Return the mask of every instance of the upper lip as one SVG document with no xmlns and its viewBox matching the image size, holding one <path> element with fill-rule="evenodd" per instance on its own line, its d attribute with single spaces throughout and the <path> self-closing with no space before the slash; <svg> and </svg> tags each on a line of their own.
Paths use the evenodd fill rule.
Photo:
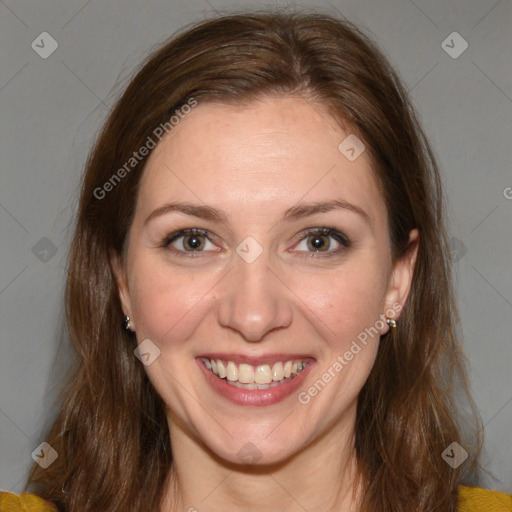
<svg viewBox="0 0 512 512">
<path fill-rule="evenodd" d="M 311 355 L 286 353 L 263 354 L 259 355 L 253 355 L 217 352 L 211 352 L 209 353 L 201 354 L 198 358 L 218 359 L 222 360 L 231 361 L 235 363 L 242 363 L 249 364 L 254 366 L 278 362 L 300 360 L 305 360 L 309 362 L 316 361 Z"/>
</svg>

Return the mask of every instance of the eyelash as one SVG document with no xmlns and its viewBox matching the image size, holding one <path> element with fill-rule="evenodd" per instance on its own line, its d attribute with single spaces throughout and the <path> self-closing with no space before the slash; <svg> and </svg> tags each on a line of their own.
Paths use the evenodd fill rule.
<svg viewBox="0 0 512 512">
<path fill-rule="evenodd" d="M 306 229 L 302 234 L 296 245 L 308 238 L 312 236 L 330 236 L 340 244 L 340 247 L 332 251 L 306 251 L 304 257 L 308 258 L 311 257 L 318 258 L 331 257 L 340 254 L 350 247 L 351 243 L 349 239 L 346 235 L 335 229 L 326 227 Z M 161 240 L 160 247 L 173 253 L 181 257 L 196 257 L 205 251 L 190 251 L 178 250 L 171 247 L 171 243 L 187 235 L 202 235 L 212 242 L 208 236 L 208 231 L 197 228 L 187 228 L 168 235 Z"/>
</svg>

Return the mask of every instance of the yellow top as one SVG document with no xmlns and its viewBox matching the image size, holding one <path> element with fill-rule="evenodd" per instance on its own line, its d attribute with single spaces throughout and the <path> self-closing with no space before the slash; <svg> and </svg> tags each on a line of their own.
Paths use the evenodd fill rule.
<svg viewBox="0 0 512 512">
<path fill-rule="evenodd" d="M 512 495 L 499 492 L 486 490 L 481 488 L 461 486 L 459 489 L 459 512 L 512 512 Z M 0 491 L 0 512 L 57 512 L 57 508 L 34 494 L 23 493 L 19 495 Z"/>
<path fill-rule="evenodd" d="M 5 492 L 0 492 L 0 512 L 55 512 L 58 510 L 55 506 L 39 497 L 34 494 L 23 493 L 19 495 Z"/>
</svg>

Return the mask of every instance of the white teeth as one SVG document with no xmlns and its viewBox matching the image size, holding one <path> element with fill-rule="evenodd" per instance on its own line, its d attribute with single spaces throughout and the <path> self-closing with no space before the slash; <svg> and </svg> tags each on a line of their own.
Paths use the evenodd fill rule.
<svg viewBox="0 0 512 512">
<path fill-rule="evenodd" d="M 269 365 L 259 365 L 254 376 L 254 382 L 257 384 L 270 384 L 272 381 L 272 377 L 271 370 Z"/>
<path fill-rule="evenodd" d="M 226 379 L 230 384 L 247 389 L 266 389 L 282 383 L 292 379 L 307 367 L 308 362 L 301 360 L 291 360 L 284 362 L 278 361 L 272 365 L 264 364 L 254 367 L 250 364 L 242 363 L 238 365 L 232 361 L 223 362 L 222 360 L 218 359 L 201 358 L 206 367 L 221 379 Z"/>
<path fill-rule="evenodd" d="M 251 365 L 245 364 L 240 364 L 239 367 L 238 381 L 241 383 L 247 384 L 255 382 L 255 374 L 253 369 Z"/>
<path fill-rule="evenodd" d="M 238 369 L 234 362 L 230 361 L 229 361 L 227 365 L 226 372 L 226 376 L 227 380 L 232 381 L 237 381 L 238 379 Z"/>
<path fill-rule="evenodd" d="M 220 378 L 225 378 L 226 376 L 226 369 L 222 361 L 221 360 L 217 360 L 217 366 L 218 374 Z"/>
<path fill-rule="evenodd" d="M 278 362 L 273 365 L 272 370 L 272 377 L 273 381 L 279 381 L 283 379 L 284 377 L 284 371 L 282 362 Z"/>
</svg>

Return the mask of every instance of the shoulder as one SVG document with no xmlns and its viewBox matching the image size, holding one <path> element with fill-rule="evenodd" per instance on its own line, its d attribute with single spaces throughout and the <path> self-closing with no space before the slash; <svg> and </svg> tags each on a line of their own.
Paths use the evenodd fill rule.
<svg viewBox="0 0 512 512">
<path fill-rule="evenodd" d="M 512 495 L 507 494 L 496 491 L 492 491 L 475 487 L 460 486 L 458 490 L 459 502 L 459 512 L 512 512 Z"/>
<path fill-rule="evenodd" d="M 0 512 L 57 512 L 57 508 L 52 504 L 44 500 L 35 494 L 23 493 L 19 495 L 0 491 Z"/>
</svg>

